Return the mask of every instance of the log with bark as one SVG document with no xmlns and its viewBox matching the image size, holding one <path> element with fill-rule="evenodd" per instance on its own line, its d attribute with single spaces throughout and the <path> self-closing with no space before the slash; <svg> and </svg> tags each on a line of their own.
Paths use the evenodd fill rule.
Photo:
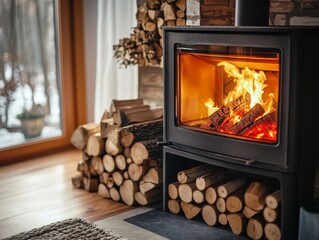
<svg viewBox="0 0 319 240">
<path fill-rule="evenodd" d="M 121 186 L 120 187 L 119 192 L 120 190 L 120 195 L 123 202 L 128 205 L 131 206 L 135 204 L 135 200 L 134 195 L 138 190 L 139 189 L 138 184 L 138 182 L 130 180 L 125 180 Z"/>
<path fill-rule="evenodd" d="M 259 214 L 249 219 L 247 224 L 246 231 L 247 235 L 252 239 L 260 239 L 263 237 L 264 233 L 265 220 L 263 219 L 262 215 Z"/>
<path fill-rule="evenodd" d="M 218 110 L 209 116 L 209 118 L 214 126 L 216 127 L 221 126 L 224 121 L 228 118 L 230 117 L 230 113 L 232 113 L 234 114 L 246 108 L 250 101 L 251 100 L 247 97 L 241 96 L 236 99 L 223 106 Z"/>
<path fill-rule="evenodd" d="M 207 174 L 210 173 L 212 173 L 219 172 L 221 168 L 216 167 L 209 164 L 203 164 L 203 165 L 180 171 L 177 175 L 177 180 L 181 183 L 187 183 L 196 181 L 197 178 Z"/>
<path fill-rule="evenodd" d="M 215 205 L 211 205 L 207 204 L 202 209 L 202 217 L 206 224 L 210 226 L 215 226 L 218 222 L 218 218 L 219 212 L 216 207 Z"/>
<path fill-rule="evenodd" d="M 246 190 L 246 187 L 242 187 L 230 195 L 226 198 L 226 208 L 228 212 L 232 213 L 236 213 L 242 210 L 244 206 L 244 194 Z"/>
<path fill-rule="evenodd" d="M 155 184 L 159 184 L 163 179 L 163 169 L 159 167 L 152 167 L 146 172 L 142 179 L 146 182 L 150 182 Z"/>
<path fill-rule="evenodd" d="M 179 196 L 183 202 L 188 203 L 192 202 L 193 198 L 193 193 L 196 189 L 196 184 L 195 182 L 191 182 L 191 183 L 180 184 L 178 187 L 178 192 Z"/>
<path fill-rule="evenodd" d="M 124 147 L 128 147 L 132 146 L 132 144 L 139 141 L 153 139 L 157 139 L 161 140 L 162 139 L 163 131 L 163 122 L 162 118 L 157 120 L 140 123 L 134 124 L 132 124 L 122 128 L 121 135 L 121 143 Z"/>
<path fill-rule="evenodd" d="M 279 222 L 274 222 L 276 223 L 266 223 L 264 228 L 264 232 L 266 237 L 266 239 L 271 240 L 280 240 L 281 238 L 281 231 Z"/>
<path fill-rule="evenodd" d="M 217 191 L 219 196 L 223 198 L 225 198 L 237 190 L 243 187 L 248 184 L 248 179 L 245 177 L 239 177 L 241 178 L 236 178 L 223 184 L 218 187 Z"/>
<path fill-rule="evenodd" d="M 131 156 L 135 164 L 140 165 L 145 159 L 154 158 L 156 159 L 161 157 L 162 155 L 162 147 L 158 146 L 157 142 L 160 141 L 157 139 L 153 139 L 149 140 L 146 140 L 137 142 L 132 145 L 131 150 Z"/>
<path fill-rule="evenodd" d="M 179 196 L 178 191 L 178 186 L 181 184 L 178 182 L 173 182 L 175 183 L 170 183 L 168 186 L 168 194 L 171 199 L 178 199 Z"/>
<path fill-rule="evenodd" d="M 248 221 L 242 213 L 230 213 L 232 214 L 228 214 L 227 217 L 228 223 L 231 229 L 233 234 L 238 235 L 239 235 L 245 231 L 246 230 L 247 222 Z"/>
<path fill-rule="evenodd" d="M 281 189 L 277 190 L 266 196 L 265 201 L 266 205 L 270 208 L 272 209 L 276 209 L 279 205 L 281 201 L 281 192 L 280 190 Z"/>
<path fill-rule="evenodd" d="M 144 206 L 145 205 L 151 204 L 158 201 L 162 200 L 163 196 L 163 193 L 162 188 L 157 188 L 155 189 L 151 189 L 153 190 L 146 192 L 148 193 L 143 194 L 140 192 L 136 192 L 134 196 L 135 199 L 137 203 Z"/>
<path fill-rule="evenodd" d="M 103 197 L 106 198 L 110 198 L 110 193 L 108 188 L 102 183 L 101 182 L 98 186 L 98 194 Z"/>
<path fill-rule="evenodd" d="M 169 199 L 167 204 L 168 208 L 169 211 L 174 214 L 179 214 L 181 209 L 180 203 L 181 205 L 181 200 L 179 199 Z"/>
<path fill-rule="evenodd" d="M 252 182 L 251 182 L 244 195 L 245 204 L 251 209 L 255 211 L 260 211 L 264 208 L 265 204 L 265 197 L 269 194 L 270 188 L 264 183 L 262 183 L 258 181 L 254 181 Z"/>
</svg>

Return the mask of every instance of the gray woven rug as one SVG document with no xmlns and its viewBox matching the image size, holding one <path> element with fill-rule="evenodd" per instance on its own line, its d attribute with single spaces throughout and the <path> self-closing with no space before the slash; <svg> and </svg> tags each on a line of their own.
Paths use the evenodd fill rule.
<svg viewBox="0 0 319 240">
<path fill-rule="evenodd" d="M 47 225 L 24 232 L 18 234 L 2 240 L 76 240 L 127 240 L 126 238 L 119 236 L 108 230 L 101 228 L 95 224 L 78 218 L 71 218 L 73 219 L 68 219 Z"/>
</svg>

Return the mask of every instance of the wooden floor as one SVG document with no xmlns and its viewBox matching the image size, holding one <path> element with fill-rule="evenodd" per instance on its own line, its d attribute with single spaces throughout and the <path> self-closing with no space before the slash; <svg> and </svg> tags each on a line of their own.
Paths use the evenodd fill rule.
<svg viewBox="0 0 319 240">
<path fill-rule="evenodd" d="M 0 238 L 8 237 L 14 234 L 57 221 L 69 218 L 78 217 L 94 222 L 128 210 L 133 208 L 124 204 L 105 199 L 101 197 L 96 193 L 89 193 L 81 189 L 73 189 L 71 182 L 71 177 L 77 174 L 76 167 L 78 162 L 81 158 L 81 152 L 78 150 L 69 150 L 67 151 L 6 166 L 0 167 Z"/>
</svg>

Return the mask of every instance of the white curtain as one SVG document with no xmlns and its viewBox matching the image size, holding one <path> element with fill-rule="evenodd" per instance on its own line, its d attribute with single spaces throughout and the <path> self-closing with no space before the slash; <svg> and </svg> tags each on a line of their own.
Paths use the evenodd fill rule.
<svg viewBox="0 0 319 240">
<path fill-rule="evenodd" d="M 97 33 L 97 60 L 96 67 L 95 102 L 94 121 L 99 122 L 104 111 L 110 107 L 112 99 L 128 99 L 137 98 L 138 94 L 138 70 L 137 66 L 130 66 L 127 68 L 120 67 L 113 55 L 113 45 L 118 44 L 119 40 L 125 37 L 129 37 L 133 30 L 132 28 L 137 25 L 135 16 L 137 9 L 136 4 L 136 0 L 98 0 Z"/>
</svg>

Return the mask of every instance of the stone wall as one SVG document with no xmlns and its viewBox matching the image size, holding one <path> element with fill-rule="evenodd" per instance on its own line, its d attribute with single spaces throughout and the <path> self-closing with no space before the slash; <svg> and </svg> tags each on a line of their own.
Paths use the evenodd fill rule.
<svg viewBox="0 0 319 240">
<path fill-rule="evenodd" d="M 315 25 L 319 25 L 319 0 L 270 0 L 270 12 L 269 25 L 274 26 Z M 229 26 L 234 25 L 235 17 L 235 0 L 187 0 L 187 24 L 190 25 L 215 26 L 223 26 L 227 25 Z"/>
</svg>

